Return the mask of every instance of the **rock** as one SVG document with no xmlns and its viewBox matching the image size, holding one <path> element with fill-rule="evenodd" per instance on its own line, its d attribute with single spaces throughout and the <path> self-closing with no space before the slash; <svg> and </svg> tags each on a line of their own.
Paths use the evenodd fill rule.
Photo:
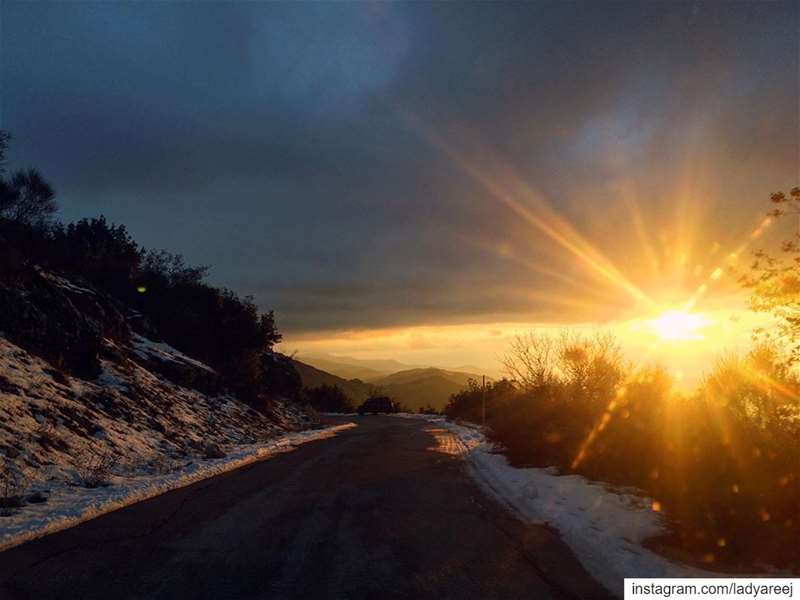
<svg viewBox="0 0 800 600">
<path fill-rule="evenodd" d="M 65 281 L 53 275 L 32 271 L 10 288 L 0 284 L 0 328 L 9 340 L 30 352 L 46 359 L 57 369 L 62 369 L 84 379 L 94 378 L 100 373 L 99 354 L 103 337 L 127 339 L 129 332 L 118 302 L 110 297 L 89 291 L 81 292 L 83 288 L 67 285 Z"/>
<path fill-rule="evenodd" d="M 19 458 L 21 452 L 16 448 L 12 446 L 5 446 L 3 449 L 5 456 L 11 459 Z"/>
<path fill-rule="evenodd" d="M 2 375 L 0 375 L 0 392 L 11 394 L 19 394 L 20 388 L 15 384 L 10 381 Z"/>
<path fill-rule="evenodd" d="M 226 454 L 217 444 L 213 443 L 207 443 L 204 448 L 204 459 L 216 459 L 225 458 Z"/>
<path fill-rule="evenodd" d="M 24 500 L 28 503 L 34 504 L 45 503 L 48 499 L 46 495 L 40 491 L 35 491 L 27 496 Z"/>
<path fill-rule="evenodd" d="M 23 506 L 23 502 L 21 496 L 10 496 L 6 497 L 0 497 L 0 509 L 6 509 L 19 508 Z"/>
</svg>

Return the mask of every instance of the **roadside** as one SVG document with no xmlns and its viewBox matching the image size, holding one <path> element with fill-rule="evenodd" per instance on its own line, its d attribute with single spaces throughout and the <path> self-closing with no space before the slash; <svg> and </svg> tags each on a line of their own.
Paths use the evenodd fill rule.
<svg viewBox="0 0 800 600">
<path fill-rule="evenodd" d="M 544 524 L 554 528 L 569 546 L 590 574 L 616 595 L 623 596 L 624 577 L 714 577 L 718 574 L 673 562 L 645 547 L 647 540 L 666 531 L 660 514 L 653 510 L 652 499 L 599 482 L 592 482 L 578 475 L 560 475 L 555 468 L 518 468 L 510 466 L 503 455 L 495 452 L 476 426 L 465 422 L 457 424 L 440 417 L 410 414 L 397 416 L 427 421 L 454 434 L 459 442 L 459 452 L 467 462 L 469 472 L 486 494 L 496 498 L 527 523 Z"/>
<path fill-rule="evenodd" d="M 188 459 L 161 465 L 150 473 L 132 472 L 126 475 L 109 475 L 107 482 L 96 487 L 85 487 L 76 482 L 51 480 L 45 488 L 33 490 L 48 501 L 28 503 L 12 511 L 8 510 L 0 517 L 0 552 L 27 541 L 68 528 L 110 512 L 239 468 L 256 461 L 268 459 L 282 453 L 288 452 L 305 443 L 328 438 L 356 425 L 350 422 L 318 429 L 287 433 L 261 443 L 240 445 L 216 457 Z"/>
<path fill-rule="evenodd" d="M 502 598 L 605 598 L 607 594 L 585 571 L 568 547 L 549 528 L 525 524 L 478 488 L 463 468 L 462 457 L 438 450 L 435 425 L 425 421 L 379 417 L 356 418 L 358 426 L 290 452 L 144 501 L 74 527 L 3 552 L 0 561 L 0 597 L 10 600 L 33 598 L 234 598 Z M 350 418 L 328 419 L 338 425 Z"/>
</svg>

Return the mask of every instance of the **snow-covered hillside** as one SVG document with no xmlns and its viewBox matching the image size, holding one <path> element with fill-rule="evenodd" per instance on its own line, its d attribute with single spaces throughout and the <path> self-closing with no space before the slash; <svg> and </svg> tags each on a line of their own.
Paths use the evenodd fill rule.
<svg viewBox="0 0 800 600">
<path fill-rule="evenodd" d="M 217 473 L 303 441 L 330 434 L 311 429 L 316 423 L 300 408 L 279 398 L 265 400 L 259 412 L 227 393 L 216 371 L 165 343 L 148 338 L 146 324 L 133 328 L 129 323 L 137 318 L 103 294 L 41 270 L 36 278 L 21 285 L 0 287 L 0 307 L 9 309 L 0 317 L 0 548 L 37 533 L 53 529 L 143 497 Z M 83 351 L 81 369 L 56 368 Z"/>
<path fill-rule="evenodd" d="M 272 420 L 228 395 L 213 396 L 176 384 L 149 370 L 110 341 L 106 340 L 108 347 L 120 356 L 119 361 L 102 360 L 102 373 L 93 381 L 80 380 L 62 373 L 0 336 L 0 446 L 4 472 L 17 474 L 30 481 L 64 478 L 79 482 L 79 471 L 95 459 L 101 459 L 123 468 L 138 467 L 210 452 L 209 444 L 221 446 L 251 443 L 308 425 L 307 416 L 276 401 Z M 153 356 L 140 349 L 156 347 L 162 359 L 176 362 L 184 360 L 183 355 L 162 343 L 157 346 L 140 337 L 132 356 Z"/>
</svg>

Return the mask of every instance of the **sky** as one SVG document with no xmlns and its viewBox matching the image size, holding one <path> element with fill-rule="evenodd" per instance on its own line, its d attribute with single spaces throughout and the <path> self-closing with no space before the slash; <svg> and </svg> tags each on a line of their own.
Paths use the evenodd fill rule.
<svg viewBox="0 0 800 600">
<path fill-rule="evenodd" d="M 771 193 L 798 184 L 798 8 L 796 2 L 520 3 L 28 3 L 0 2 L 0 126 L 15 135 L 8 166 L 37 166 L 56 187 L 64 221 L 101 214 L 127 226 L 140 244 L 183 254 L 190 263 L 210 265 L 212 282 L 252 296 L 263 309 L 275 309 L 286 352 L 350 354 L 448 366 L 471 363 L 495 370 L 511 335 L 537 327 L 615 328 L 635 355 L 652 346 L 650 319 L 704 291 L 692 305 L 717 327 L 700 336 L 709 343 L 669 347 L 676 370 L 744 337 L 750 320 L 730 316 L 745 303 L 731 275 L 711 275 L 773 234 L 758 235 Z"/>
</svg>

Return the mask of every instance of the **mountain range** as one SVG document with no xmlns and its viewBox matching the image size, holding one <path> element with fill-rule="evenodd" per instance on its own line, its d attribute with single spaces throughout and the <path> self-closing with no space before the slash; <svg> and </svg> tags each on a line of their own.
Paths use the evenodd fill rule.
<svg viewBox="0 0 800 600">
<path fill-rule="evenodd" d="M 454 370 L 425 366 L 409 365 L 393 360 L 366 360 L 337 356 L 310 356 L 301 361 L 294 359 L 294 365 L 306 387 L 314 387 L 324 384 L 338 386 L 358 405 L 374 390 L 384 393 L 410 410 L 415 411 L 428 406 L 441 410 L 447 403 L 450 396 L 465 389 L 470 380 L 480 380 L 479 368 L 468 366 Z"/>
<path fill-rule="evenodd" d="M 444 367 L 433 365 L 404 363 L 393 359 L 362 359 L 343 355 L 323 354 L 311 354 L 300 357 L 304 362 L 344 378 L 358 378 L 367 381 L 402 371 L 416 369 L 437 368 L 445 371 L 466 373 L 476 376 L 482 376 L 488 372 L 484 369 L 471 365 L 464 365 L 453 367 Z"/>
</svg>

